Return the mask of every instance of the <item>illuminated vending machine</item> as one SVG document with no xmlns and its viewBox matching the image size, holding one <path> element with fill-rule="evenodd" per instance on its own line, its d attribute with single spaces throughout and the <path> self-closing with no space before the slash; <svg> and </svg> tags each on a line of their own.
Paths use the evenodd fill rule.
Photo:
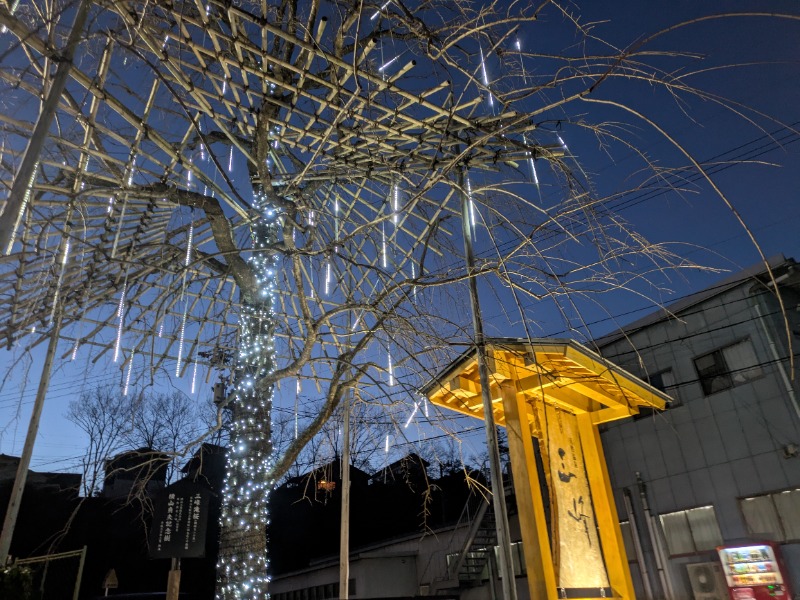
<svg viewBox="0 0 800 600">
<path fill-rule="evenodd" d="M 777 544 L 770 542 L 760 542 L 749 545 L 740 545 L 727 547 L 721 546 L 717 548 L 727 582 L 730 600 L 790 600 L 792 596 L 786 571 Z"/>
</svg>

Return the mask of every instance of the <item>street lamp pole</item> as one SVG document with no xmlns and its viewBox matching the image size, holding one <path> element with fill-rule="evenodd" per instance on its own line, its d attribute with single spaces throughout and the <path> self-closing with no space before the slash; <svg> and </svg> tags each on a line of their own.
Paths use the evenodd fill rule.
<svg viewBox="0 0 800 600">
<path fill-rule="evenodd" d="M 504 600 L 517 600 L 516 589 L 510 540 L 510 533 L 497 436 L 497 432 L 493 414 L 493 403 L 491 398 L 486 353 L 486 347 L 475 274 L 474 253 L 472 243 L 473 228 L 472 217 L 473 213 L 469 185 L 462 168 L 459 172 L 459 185 L 461 190 L 462 233 L 464 241 L 466 265 L 476 351 L 483 404 L 486 440 L 489 460 L 493 507 L 495 515 L 497 539 L 500 550 L 499 570 L 502 577 L 502 588 Z"/>
</svg>

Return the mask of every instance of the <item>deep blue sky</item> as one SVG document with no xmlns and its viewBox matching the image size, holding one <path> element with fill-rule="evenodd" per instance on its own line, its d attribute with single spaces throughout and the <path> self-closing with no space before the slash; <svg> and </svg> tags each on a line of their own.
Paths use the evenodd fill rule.
<svg viewBox="0 0 800 600">
<path fill-rule="evenodd" d="M 771 139 L 764 134 L 800 120 L 800 22 L 770 18 L 732 18 L 683 27 L 656 39 L 649 48 L 660 50 L 680 50 L 706 56 L 707 60 L 664 60 L 664 68 L 691 69 L 736 64 L 740 67 L 708 71 L 689 78 L 690 83 L 757 111 L 745 113 L 756 120 L 754 124 L 710 101 L 694 100 L 683 106 L 644 86 L 638 86 L 631 103 L 654 119 L 701 161 L 739 149 L 752 163 L 732 166 L 714 175 L 715 181 L 747 222 L 767 256 L 778 253 L 800 258 L 800 242 L 796 233 L 800 208 L 800 143 L 791 131 L 782 133 L 784 148 L 770 147 Z M 683 256 L 719 269 L 736 270 L 759 261 L 759 254 L 721 200 L 704 184 L 697 184 L 687 194 L 665 193 L 623 209 L 622 214 L 636 229 L 654 241 L 681 242 L 675 249 Z M 586 2 L 586 7 L 570 9 L 585 22 L 597 21 L 590 32 L 620 48 L 629 47 L 645 35 L 712 10 L 786 12 L 800 14 L 794 2 L 727 2 L 723 3 L 618 1 L 609 3 Z M 72 468 L 83 449 L 82 437 L 63 418 L 68 400 L 75 396 L 76 382 L 65 378 L 65 371 L 57 368 L 48 398 L 33 465 L 36 470 Z M 23 395 L 17 382 L 8 382 L 0 392 L 0 422 L 7 424 L 0 438 L 0 452 L 17 455 L 21 449 L 40 366 L 33 364 Z M 599 152 L 578 134 L 565 129 L 566 141 L 577 156 L 587 155 L 586 167 L 598 185 L 617 190 L 633 167 L 622 156 L 604 162 Z M 613 328 L 612 314 L 621 325 L 642 315 L 648 303 L 634 296 L 614 295 L 601 307 L 586 314 L 587 321 L 600 321 L 591 331 L 597 336 Z M 581 42 L 578 37 L 561 37 L 569 30 L 562 18 L 550 16 L 522 35 L 522 47 L 533 50 L 559 38 L 564 48 Z M 684 164 L 685 160 L 643 122 L 630 129 L 644 151 L 665 166 Z M 657 299 L 665 303 L 725 276 L 686 271 L 680 275 L 668 275 L 664 280 L 672 293 L 662 292 Z M 564 323 L 547 307 L 532 307 L 536 312 L 536 335 L 565 335 Z M 98 366 L 88 370 L 80 387 L 90 389 L 99 383 L 118 381 L 118 370 Z M 499 321 L 500 308 L 488 301 L 483 311 L 489 324 Z M 505 326 L 490 327 L 488 333 L 515 334 Z M 188 381 L 175 383 L 187 390 Z M 1 359 L 11 365 L 10 354 Z M 202 387 L 199 396 L 210 393 Z"/>
</svg>

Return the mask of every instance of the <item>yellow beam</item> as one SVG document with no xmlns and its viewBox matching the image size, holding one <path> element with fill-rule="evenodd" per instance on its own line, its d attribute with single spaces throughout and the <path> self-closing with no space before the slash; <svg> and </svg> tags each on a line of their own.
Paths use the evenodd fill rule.
<svg viewBox="0 0 800 600">
<path fill-rule="evenodd" d="M 476 410 L 471 408 L 469 403 L 463 399 L 455 396 L 445 389 L 428 397 L 432 404 L 444 407 L 469 416 L 482 419 L 483 417 L 482 410 Z"/>
<path fill-rule="evenodd" d="M 522 393 L 518 393 L 516 383 L 511 379 L 501 384 L 501 391 L 505 415 L 509 455 L 514 476 L 517 507 L 523 544 L 530 598 L 534 599 L 557 598 L 556 581 L 540 485 L 533 449 L 531 430 L 527 417 L 529 407 Z"/>
<path fill-rule="evenodd" d="M 595 425 L 622 419 L 631 416 L 639 414 L 639 409 L 636 405 L 629 407 L 605 408 L 591 413 L 592 421 Z"/>
<path fill-rule="evenodd" d="M 627 396 L 631 395 L 637 398 L 642 403 L 661 409 L 665 407 L 665 401 L 643 386 L 633 381 L 633 377 L 612 369 L 608 363 L 594 359 L 589 355 L 571 346 L 567 346 L 565 356 L 574 362 L 595 373 L 621 390 Z"/>
<path fill-rule="evenodd" d="M 574 380 L 570 387 L 605 406 L 618 407 L 628 406 L 629 402 L 624 398 L 616 397 L 596 383 L 591 381 L 578 380 Z"/>
<path fill-rule="evenodd" d="M 591 399 L 568 387 L 531 388 L 527 388 L 520 386 L 523 392 L 529 397 L 537 399 L 542 399 L 548 403 L 563 407 L 571 412 L 590 412 L 593 408 L 593 403 Z"/>
<path fill-rule="evenodd" d="M 480 394 L 480 387 L 478 383 L 467 377 L 462 374 L 458 374 L 445 384 L 445 389 L 449 390 L 452 395 L 464 398 L 471 397 Z"/>
<path fill-rule="evenodd" d="M 635 600 L 634 590 L 615 503 L 604 456 L 600 434 L 589 412 L 577 416 L 579 434 L 594 507 L 595 516 L 610 584 L 616 596 L 626 600 Z"/>
</svg>

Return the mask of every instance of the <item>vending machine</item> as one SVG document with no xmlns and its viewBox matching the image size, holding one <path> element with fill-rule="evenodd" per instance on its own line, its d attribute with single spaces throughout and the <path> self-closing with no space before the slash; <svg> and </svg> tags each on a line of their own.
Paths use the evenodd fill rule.
<svg viewBox="0 0 800 600">
<path fill-rule="evenodd" d="M 777 544 L 770 542 L 759 542 L 754 544 L 731 546 L 719 546 L 717 550 L 721 561 L 731 600 L 790 600 L 792 596 L 789 584 L 789 579 Z"/>
</svg>

